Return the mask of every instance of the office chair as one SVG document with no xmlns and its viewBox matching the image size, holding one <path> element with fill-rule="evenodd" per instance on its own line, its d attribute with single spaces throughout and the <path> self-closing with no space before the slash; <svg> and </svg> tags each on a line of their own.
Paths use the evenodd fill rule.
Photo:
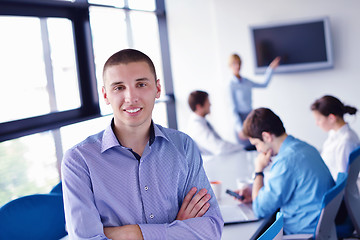
<svg viewBox="0 0 360 240">
<path fill-rule="evenodd" d="M 275 222 L 256 240 L 279 240 L 283 239 L 283 214 L 280 212 L 278 212 L 276 218 Z"/>
<path fill-rule="evenodd" d="M 51 194 L 58 193 L 58 194 L 62 194 L 62 183 L 61 181 L 56 185 L 54 186 L 50 192 Z"/>
<path fill-rule="evenodd" d="M 344 196 L 344 193 L 347 180 L 347 173 L 339 173 L 337 178 L 336 185 L 326 192 L 322 200 L 321 213 L 317 224 L 316 229 L 314 234 L 300 234 L 284 235 L 283 239 L 296 239 L 300 240 L 307 239 L 313 239 L 317 240 L 324 239 L 333 240 L 337 240 L 337 236 L 335 222 L 335 218 L 339 209 L 342 200 Z"/>
<path fill-rule="evenodd" d="M 354 227 L 358 235 L 360 235 L 360 197 L 359 190 L 357 184 L 358 177 L 360 169 L 360 146 L 350 154 L 348 168 L 347 167 L 348 178 L 347 183 L 345 188 L 344 199 L 347 210 Z"/>
<path fill-rule="evenodd" d="M 37 194 L 21 197 L 11 201 L 0 208 L 0 239 L 22 240 L 26 239 L 47 240 L 57 240 L 67 235 L 65 228 L 65 219 L 62 194 L 58 194 Z"/>
</svg>

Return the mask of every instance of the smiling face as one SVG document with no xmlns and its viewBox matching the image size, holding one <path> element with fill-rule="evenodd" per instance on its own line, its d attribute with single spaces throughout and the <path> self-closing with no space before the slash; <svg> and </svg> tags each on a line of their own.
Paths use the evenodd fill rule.
<svg viewBox="0 0 360 240">
<path fill-rule="evenodd" d="M 155 103 L 155 99 L 160 97 L 161 87 L 158 79 L 157 81 L 154 75 L 150 69 L 149 65 L 144 60 L 139 62 L 132 62 L 125 64 L 114 65 L 107 68 L 104 74 L 104 85 L 102 89 L 103 94 L 106 104 L 110 104 L 113 110 L 115 127 L 120 128 L 149 127 L 151 122 L 153 108 Z"/>
</svg>

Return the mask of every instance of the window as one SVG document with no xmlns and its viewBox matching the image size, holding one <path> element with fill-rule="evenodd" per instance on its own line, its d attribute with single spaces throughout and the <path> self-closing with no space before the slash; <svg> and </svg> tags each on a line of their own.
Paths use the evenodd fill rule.
<svg viewBox="0 0 360 240">
<path fill-rule="evenodd" d="M 163 59 L 169 67 L 167 34 L 163 0 L 152 1 L 148 0 L 89 0 L 89 5 L 83 0 L 55 0 L 31 2 L 24 0 L 15 1 L 3 0 L 0 4 L 0 29 L 2 36 L 0 40 L 0 63 L 2 67 L 0 74 L 0 101 L 5 104 L 0 105 L 0 149 L 0 206 L 12 199 L 28 194 L 49 192 L 60 179 L 60 164 L 64 151 L 85 138 L 102 130 L 109 124 L 112 117 L 110 107 L 104 104 L 101 93 L 103 64 L 110 55 L 123 48 L 136 48 L 144 52 L 153 59 L 162 86 L 162 98 L 155 105 L 153 113 L 154 121 L 164 126 L 176 126 L 176 116 L 174 111 L 169 111 L 169 106 L 174 106 L 172 94 L 171 71 L 167 68 L 167 76 L 163 75 Z"/>
<path fill-rule="evenodd" d="M 0 92 L 0 101 L 7 104 L 1 104 L 0 111 L 7 114 L 1 114 L 0 121 L 5 122 L 37 116 L 44 115 L 52 112 L 61 111 L 78 108 L 80 105 L 78 82 L 76 69 L 72 30 L 71 22 L 66 19 L 27 17 L 12 17 L 0 17 L 0 31 L 3 35 L 0 39 L 0 63 L 3 69 L 0 72 L 1 85 Z"/>
</svg>

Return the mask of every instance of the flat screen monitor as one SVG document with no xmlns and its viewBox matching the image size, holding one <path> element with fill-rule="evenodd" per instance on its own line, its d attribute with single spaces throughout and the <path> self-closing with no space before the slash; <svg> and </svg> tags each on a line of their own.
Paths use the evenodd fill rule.
<svg viewBox="0 0 360 240">
<path fill-rule="evenodd" d="M 331 44 L 330 24 L 328 17 L 322 17 L 320 18 L 314 18 L 305 20 L 250 26 L 255 63 L 255 74 L 264 73 L 267 67 L 276 56 L 281 56 L 280 66 L 276 70 L 276 72 L 289 72 L 313 70 L 333 67 L 333 60 Z"/>
</svg>

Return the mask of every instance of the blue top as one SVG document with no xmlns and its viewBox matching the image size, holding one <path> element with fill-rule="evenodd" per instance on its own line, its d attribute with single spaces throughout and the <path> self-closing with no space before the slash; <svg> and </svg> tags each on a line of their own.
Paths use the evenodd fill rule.
<svg viewBox="0 0 360 240">
<path fill-rule="evenodd" d="M 265 217 L 270 215 L 280 208 L 284 218 L 284 232 L 287 234 L 297 234 L 304 233 L 313 234 L 319 217 L 323 195 L 335 184 L 329 171 L 322 159 L 318 151 L 312 146 L 289 135 L 284 141 L 281 146 L 278 155 L 274 157 L 272 166 L 264 186 L 260 190 L 257 197 L 253 203 L 253 208 L 256 215 L 260 217 Z"/>
<path fill-rule="evenodd" d="M 248 114 L 252 109 L 252 88 L 263 88 L 267 87 L 270 82 L 273 73 L 273 69 L 270 67 L 268 67 L 265 74 L 265 79 L 264 83 L 257 83 L 250 80 L 246 78 L 241 77 L 239 80 L 235 75 L 231 80 L 230 85 L 230 93 L 232 105 L 233 112 L 236 120 L 236 132 L 240 131 L 242 128 L 242 121 L 239 114 Z"/>
<path fill-rule="evenodd" d="M 107 239 L 103 231 L 103 227 L 120 226 L 131 224 L 138 224 L 141 229 L 144 239 L 220 239 L 223 226 L 223 222 L 218 205 L 202 165 L 202 159 L 198 149 L 191 138 L 181 132 L 163 127 L 154 124 L 154 138 L 145 148 L 139 161 L 129 149 L 120 145 L 113 131 L 111 126 L 99 133 L 88 138 L 84 141 L 67 151 L 62 162 L 62 173 L 65 213 L 70 239 Z M 194 218 L 182 221 L 175 220 L 183 200 L 187 193 L 194 186 L 199 189 L 206 188 L 212 197 L 209 202 L 210 208 L 203 217 Z"/>
</svg>

